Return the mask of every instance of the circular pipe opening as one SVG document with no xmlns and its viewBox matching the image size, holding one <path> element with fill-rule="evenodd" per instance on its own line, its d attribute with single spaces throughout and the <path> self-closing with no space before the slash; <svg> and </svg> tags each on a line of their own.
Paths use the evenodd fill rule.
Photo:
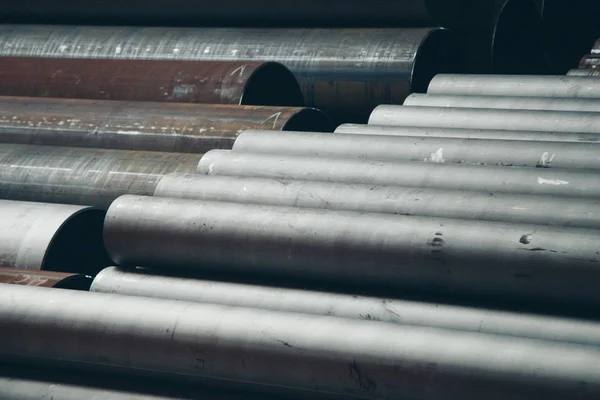
<svg viewBox="0 0 600 400">
<path fill-rule="evenodd" d="M 105 212 L 101 210 L 91 209 L 83 209 L 66 220 L 53 237 L 46 252 L 42 266 L 42 270 L 80 273 L 88 275 L 93 275 L 112 263 L 104 248 L 103 235 L 103 227 Z"/>
<path fill-rule="evenodd" d="M 77 274 L 68 277 L 55 284 L 54 288 L 64 289 L 85 291 L 89 291 L 90 288 L 93 281 L 93 277 L 86 275 Z"/>
<path fill-rule="evenodd" d="M 314 108 L 303 108 L 303 109 L 294 114 L 285 124 L 282 128 L 283 131 L 294 131 L 317 132 L 333 132 L 335 126 L 333 122 L 326 114 L 319 110 Z"/>
<path fill-rule="evenodd" d="M 417 52 L 411 73 L 411 83 L 410 92 L 426 93 L 431 79 L 438 74 L 443 73 L 464 73 L 466 66 L 466 58 L 464 49 L 458 38 L 451 31 L 442 28 L 431 31 L 422 41 Z"/>
<path fill-rule="evenodd" d="M 300 86 L 294 75 L 288 68 L 281 64 L 276 62 L 267 62 L 254 71 L 254 72 L 248 79 L 240 103 L 242 105 L 284 106 L 304 107 L 304 97 Z"/>
<path fill-rule="evenodd" d="M 494 28 L 491 57 L 493 72 L 501 74 L 534 74 L 545 73 L 548 69 L 544 49 L 543 25 L 539 9 L 533 0 L 507 0 L 499 10 Z"/>
</svg>

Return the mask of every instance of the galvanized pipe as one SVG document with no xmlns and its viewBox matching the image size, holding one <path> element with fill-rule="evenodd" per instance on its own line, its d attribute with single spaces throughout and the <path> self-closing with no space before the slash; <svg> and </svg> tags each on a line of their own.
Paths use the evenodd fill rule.
<svg viewBox="0 0 600 400">
<path fill-rule="evenodd" d="M 433 94 L 504 96 L 533 97 L 591 98 L 596 99 L 600 98 L 600 83 L 581 77 L 569 77 L 557 75 L 540 76 L 518 75 L 471 75 L 441 74 L 434 77 L 429 84 L 428 93 Z"/>
<path fill-rule="evenodd" d="M 600 101 L 597 99 L 563 98 L 531 97 L 486 96 L 447 95 L 429 94 L 411 94 L 404 102 L 405 106 L 453 107 L 458 108 L 477 108 L 500 109 L 533 110 L 562 111 L 581 111 L 600 112 Z"/>
<path fill-rule="evenodd" d="M 450 128 L 481 129 L 520 130 L 555 132 L 571 132 L 600 134 L 600 113 L 591 112 L 550 111 L 528 110 L 513 110 L 491 109 L 432 107 L 417 107 L 386 105 L 381 105 L 374 109 L 369 119 L 369 124 L 378 125 L 409 126 Z M 594 80 L 587 78 L 582 78 L 586 80 Z"/>
<path fill-rule="evenodd" d="M 201 303 L 218 304 L 236 307 L 248 307 L 280 311 L 333 316 L 386 322 L 404 325 L 422 326 L 543 339 L 600 346 L 600 324 L 592 321 L 551 317 L 431 303 L 341 294 L 208 280 L 173 275 L 167 276 L 148 270 L 138 270 L 110 267 L 100 272 L 95 278 L 90 290 L 96 292 L 177 300 Z"/>
<path fill-rule="evenodd" d="M 340 284 L 344 283 L 428 293 L 572 304 L 600 305 L 600 292 L 596 290 L 600 269 L 593 267 L 600 262 L 597 245 L 600 233 L 596 230 L 430 217 L 398 216 L 371 213 L 325 210 L 126 195 L 114 201 L 108 211 L 104 227 L 104 240 L 108 253 L 115 262 L 123 266 L 143 266 L 160 269 L 191 269 L 231 273 L 250 272 L 257 275 L 281 276 L 290 279 L 307 278 Z"/>
<path fill-rule="evenodd" d="M 32 270 L 61 271 L 94 274 L 110 263 L 104 249 L 102 238 L 102 228 L 105 212 L 82 206 L 0 200 L 0 267 Z"/>
<path fill-rule="evenodd" d="M 242 152 L 325 157 L 330 158 L 354 158 L 370 160 L 395 161 L 413 161 L 442 164 L 449 163 L 535 167 L 542 168 L 586 169 L 600 170 L 600 146 L 593 143 L 569 143 L 507 140 L 495 140 L 452 138 L 431 138 L 390 136 L 354 135 L 306 132 L 243 131 L 234 142 L 233 150 Z"/>
<path fill-rule="evenodd" d="M 218 176 L 195 174 L 171 174 L 162 178 L 155 189 L 154 196 L 163 197 L 296 207 L 383 213 L 399 215 L 414 215 L 551 225 L 600 229 L 600 205 L 596 199 L 579 199 L 531 195 L 432 189 L 346 183 Z"/>
<path fill-rule="evenodd" d="M 80 274 L 49 271 L 38 270 L 34 271 L 23 269 L 0 267 L 0 283 L 33 286 L 38 286 L 50 288 L 58 288 L 88 291 L 93 280 L 91 276 Z"/>
<path fill-rule="evenodd" d="M 449 31 L 438 28 L 338 29 L 271 29 L 209 28 L 48 26 L 33 25 L 1 25 L 0 30 L 0 56 L 25 57 L 91 58 L 226 61 L 278 61 L 291 69 L 301 85 L 307 105 L 320 108 L 340 121 L 366 121 L 372 109 L 382 103 L 401 103 L 410 92 L 425 92 L 431 78 L 441 72 L 458 73 L 463 71 L 463 51 L 458 39 Z M 302 7 L 294 7 L 294 13 L 299 12 L 299 8 L 310 11 L 311 16 L 319 15 L 304 3 Z M 259 8 L 252 3 L 253 11 L 262 13 L 273 6 Z M 384 12 L 397 18 L 399 13 L 392 14 L 388 4 Z M 206 4 L 202 4 L 202 12 L 206 13 Z M 348 6 L 335 9 L 335 13 Z M 229 14 L 234 9 L 226 8 Z M 328 2 L 327 9 L 333 10 Z M 441 7 L 447 7 L 447 1 Z"/>
<path fill-rule="evenodd" d="M 408 186 L 407 187 L 478 191 L 500 193 L 547 195 L 575 197 L 600 197 L 600 179 L 597 171 L 575 170 L 568 170 L 553 168 L 528 168 L 493 166 L 404 162 L 391 162 L 351 159 L 334 159 L 318 157 L 244 153 L 221 150 L 212 150 L 203 156 L 198 166 L 198 172 L 203 174 L 288 179 L 359 184 Z"/>
<path fill-rule="evenodd" d="M 76 98 L 107 100 L 174 102 L 217 104 L 288 106 L 304 106 L 304 101 L 301 89 L 293 74 L 282 64 L 271 62 L 148 60 L 84 59 L 39 57 L 0 57 L 0 84 L 3 96 L 16 96 Z"/>
<path fill-rule="evenodd" d="M 588 54 L 581 59 L 579 63 L 579 68 L 584 68 L 595 69 L 600 68 L 600 54 Z"/>
<path fill-rule="evenodd" d="M 335 131 L 335 133 L 351 134 L 361 134 L 379 136 L 402 136 L 425 137 L 451 138 L 505 140 L 535 141 L 554 142 L 588 142 L 592 143 L 600 141 L 600 135 L 592 133 L 558 132 L 524 131 L 450 128 L 439 128 L 399 126 L 366 125 L 358 124 L 341 124 Z"/>
<path fill-rule="evenodd" d="M 94 206 L 105 210 L 115 198 L 126 193 L 151 195 L 161 177 L 172 172 L 195 172 L 201 155 L 195 154 L 147 152 L 100 149 L 88 149 L 52 146 L 43 146 L 8 144 L 0 144 L 0 198 L 13 200 L 36 201 L 53 203 L 77 204 Z"/>
<path fill-rule="evenodd" d="M 200 153 L 216 148 L 230 149 L 239 132 L 248 129 L 262 129 L 312 131 L 333 131 L 334 125 L 328 117 L 316 109 L 293 107 L 276 107 L 143 102 L 31 98 L 27 97 L 0 97 L 0 142 L 9 143 L 117 149 L 128 150 Z"/>
<path fill-rule="evenodd" d="M 573 76 L 592 77 L 596 77 L 600 76 L 600 69 L 596 68 L 597 69 L 593 69 L 589 68 L 589 69 L 580 68 L 578 69 L 572 69 L 566 74 L 569 76 Z"/>
<path fill-rule="evenodd" d="M 339 395 L 343 398 L 388 400 L 406 398 L 419 398 L 425 400 L 452 399 L 573 399 L 596 399 L 600 394 L 600 351 L 593 346 L 399 325 L 380 322 L 253 309 L 94 293 L 86 293 L 9 285 L 0 294 L 0 316 L 3 322 L 3 339 L 0 343 L 0 355 L 33 362 L 39 360 L 70 363 L 83 370 L 97 366 L 113 366 L 124 373 L 157 374 L 175 379 L 184 376 L 191 381 L 219 380 L 224 384 L 239 382 L 276 393 L 286 388 L 301 391 L 306 395 L 317 394 Z"/>
</svg>

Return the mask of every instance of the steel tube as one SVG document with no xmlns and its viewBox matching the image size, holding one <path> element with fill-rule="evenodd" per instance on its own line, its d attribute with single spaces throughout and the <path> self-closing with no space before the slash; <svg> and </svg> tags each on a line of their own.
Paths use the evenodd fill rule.
<svg viewBox="0 0 600 400">
<path fill-rule="evenodd" d="M 51 146 L 0 144 L 0 198 L 13 200 L 38 201 L 57 203 L 89 205 L 106 209 L 115 198 L 126 193 L 151 195 L 161 177 L 172 172 L 194 172 L 201 156 L 196 154 L 145 152 L 99 149 L 87 149 Z"/>
<path fill-rule="evenodd" d="M 57 288 L 79 290 L 89 290 L 92 280 L 91 276 L 81 274 L 47 271 L 34 271 L 22 269 L 0 267 L 0 283 L 47 287 L 48 288 Z"/>
<path fill-rule="evenodd" d="M 341 124 L 335 131 L 335 133 L 351 134 L 360 134 L 380 136 L 402 136 L 425 137 L 454 138 L 501 140 L 520 140 L 554 142 L 596 142 L 600 141 L 600 136 L 593 133 L 522 131 L 475 129 L 411 127 L 397 126 L 364 125 L 360 124 Z"/>
<path fill-rule="evenodd" d="M 540 97 L 585 98 L 600 99 L 600 83 L 581 77 L 568 77 L 555 75 L 543 76 L 513 75 L 464 75 L 440 74 L 432 79 L 428 89 L 428 94 L 475 95 L 498 96 Z"/>
<path fill-rule="evenodd" d="M 600 169 L 599 146 L 593 143 L 566 143 L 531 141 L 467 139 L 459 138 L 427 138 L 392 136 L 352 135 L 311 132 L 244 131 L 240 134 L 234 143 L 233 150 L 242 152 L 325 157 L 330 158 L 354 158 L 370 160 L 395 161 L 415 161 L 431 163 L 452 163 L 515 166 L 546 168 L 585 169 Z"/>
<path fill-rule="evenodd" d="M 0 315 L 3 321 L 3 340 L 0 344 L 0 354 L 26 360 L 70 361 L 84 369 L 99 365 L 110 365 L 124 372 L 147 374 L 151 371 L 174 378 L 184 375 L 190 380 L 203 381 L 211 379 L 238 382 L 275 391 L 279 388 L 295 389 L 308 394 L 339 394 L 346 398 L 379 399 L 419 398 L 424 400 L 485 398 L 494 400 L 542 398 L 546 399 L 597 398 L 600 394 L 600 374 L 596 367 L 600 361 L 600 353 L 596 347 L 468 332 L 396 325 L 387 323 L 263 310 L 94 293 L 85 293 L 10 285 L 0 292 Z"/>
<path fill-rule="evenodd" d="M 10 143 L 152 151 L 202 153 L 214 148 L 230 149 L 239 132 L 248 129 L 262 129 L 310 131 L 332 131 L 334 126 L 331 120 L 318 110 L 298 107 L 276 107 L 140 102 L 93 100 L 51 99 L 20 97 L 0 97 L 0 142 Z"/>
<path fill-rule="evenodd" d="M 422 106 L 466 108 L 510 109 L 523 110 L 571 111 L 581 111 L 600 112 L 600 102 L 598 99 L 560 98 L 528 97 L 488 96 L 441 95 L 431 94 L 412 94 L 404 102 L 404 106 Z"/>
<path fill-rule="evenodd" d="M 100 272 L 94 279 L 91 291 L 96 292 L 167 299 L 241 307 L 248 307 L 282 311 L 379 321 L 407 325 L 423 326 L 561 341 L 600 346 L 600 323 L 590 321 L 533 315 L 458 306 L 343 294 L 224 282 L 175 276 L 164 276 L 148 270 L 133 270 L 111 267 Z"/>
<path fill-rule="evenodd" d="M 586 68 L 595 69 L 600 68 L 600 54 L 588 54 L 581 59 L 579 63 L 579 68 Z"/>
<path fill-rule="evenodd" d="M 571 69 L 566 75 L 570 76 L 595 77 L 600 76 L 600 69 L 594 69 L 590 68 L 586 69 L 582 68 L 577 68 L 579 69 Z"/>
<path fill-rule="evenodd" d="M 432 188 L 520 194 L 551 195 L 573 197 L 600 197 L 600 182 L 597 171 L 568 170 L 553 168 L 528 168 L 493 166 L 403 162 L 390 162 L 350 159 L 333 159 L 317 157 L 244 153 L 221 150 L 212 150 L 203 156 L 198 166 L 198 172 L 203 174 L 270 178 L 380 185 L 390 185 L 423 188 Z"/>
<path fill-rule="evenodd" d="M 127 27 L 95 27 L 23 25 L 2 25 L 0 31 L 3 41 L 0 45 L 0 56 L 29 57 L 136 59 L 226 61 L 279 61 L 293 72 L 301 85 L 307 105 L 320 108 L 338 120 L 366 121 L 371 110 L 381 103 L 401 103 L 410 92 L 425 92 L 431 78 L 441 72 L 460 73 L 463 69 L 463 51 L 457 38 L 449 31 L 437 28 L 345 29 L 275 29 L 207 28 Z M 303 5 L 314 16 L 314 9 Z M 386 5 L 386 14 L 391 12 Z"/>
<path fill-rule="evenodd" d="M 108 100 L 189 102 L 194 103 L 284 106 L 304 106 L 304 101 L 300 86 L 291 72 L 281 64 L 272 62 L 236 62 L 152 60 L 81 59 L 38 57 L 0 57 L 0 81 L 3 96 L 16 96 L 101 99 Z"/>
<path fill-rule="evenodd" d="M 514 130 L 534 130 L 550 132 L 572 132 L 600 134 L 600 113 L 591 112 L 521 110 L 484 109 L 468 108 L 430 107 L 418 107 L 384 105 L 376 107 L 369 118 L 369 124 L 378 125 L 412 126 L 450 128 Z"/>
<path fill-rule="evenodd" d="M 498 193 L 414 188 L 395 186 L 367 185 L 330 182 L 303 181 L 257 178 L 248 178 L 194 174 L 170 174 L 161 179 L 154 193 L 155 197 L 165 197 L 269 205 L 396 214 L 429 216 L 577 227 L 600 229 L 600 205 L 596 199 L 576 199 L 545 196 L 517 195 Z"/>
<path fill-rule="evenodd" d="M 32 270 L 61 271 L 94 274 L 110 263 L 105 252 L 102 239 L 102 228 L 105 212 L 88 207 L 69 205 L 22 202 L 18 201 L 0 200 L 0 267 Z"/>
<path fill-rule="evenodd" d="M 595 289 L 600 269 L 595 267 L 600 261 L 597 249 L 599 234 L 597 230 L 414 216 L 391 216 L 383 214 L 177 199 L 125 195 L 114 201 L 108 211 L 104 227 L 104 240 L 108 253 L 115 262 L 123 266 L 143 266 L 160 269 L 194 269 L 232 273 L 250 271 L 254 274 L 278 276 L 290 279 L 311 278 L 329 282 L 356 284 L 402 290 L 477 297 L 523 299 L 571 304 L 600 305 L 600 293 Z"/>
</svg>

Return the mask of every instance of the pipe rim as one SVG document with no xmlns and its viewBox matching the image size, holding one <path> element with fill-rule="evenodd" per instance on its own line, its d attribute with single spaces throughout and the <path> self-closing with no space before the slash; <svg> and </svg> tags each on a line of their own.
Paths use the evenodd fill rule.
<svg viewBox="0 0 600 400">
<path fill-rule="evenodd" d="M 270 106 L 277 106 L 300 107 L 304 106 L 305 102 L 301 87 L 293 73 L 287 67 L 280 63 L 276 62 L 265 62 L 253 71 L 246 81 L 239 103 L 241 105 Z"/>
</svg>

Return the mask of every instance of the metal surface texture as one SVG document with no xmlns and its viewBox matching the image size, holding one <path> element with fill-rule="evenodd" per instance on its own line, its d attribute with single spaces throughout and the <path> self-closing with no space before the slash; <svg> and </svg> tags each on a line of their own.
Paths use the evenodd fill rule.
<svg viewBox="0 0 600 400">
<path fill-rule="evenodd" d="M 275 391 L 286 388 L 302 391 L 309 396 L 320 393 L 348 398 L 387 400 L 417 397 L 424 400 L 485 398 L 490 399 L 596 399 L 600 394 L 600 373 L 596 367 L 600 361 L 600 350 L 592 346 L 392 324 L 380 322 L 254 309 L 95 293 L 85 293 L 8 285 L 8 289 L 0 291 L 0 313 L 3 323 L 3 339 L 0 343 L 0 355 L 31 361 L 46 360 L 58 363 L 68 361 L 83 369 L 108 365 L 127 373 L 148 374 L 152 372 L 175 378 L 184 375 L 190 380 L 203 381 L 218 379 L 225 384 L 238 382 Z"/>
<path fill-rule="evenodd" d="M 348 183 L 359 184 L 384 185 L 478 191 L 504 193 L 546 195 L 577 197 L 600 197 L 600 179 L 596 170 L 569 170 L 554 168 L 534 168 L 406 162 L 392 162 L 352 159 L 336 159 L 316 157 L 245 153 L 222 150 L 212 150 L 203 156 L 198 166 L 198 172 L 209 175 L 238 176 Z"/>
<path fill-rule="evenodd" d="M 38 286 L 50 288 L 56 288 L 80 290 L 88 290 L 92 282 L 92 277 L 87 275 L 49 271 L 34 271 L 22 269 L 0 267 L 0 283 L 24 285 L 29 286 Z"/>
<path fill-rule="evenodd" d="M 595 69 L 600 68 L 600 54 L 588 54 L 581 59 L 579 63 L 579 68 L 586 68 Z"/>
<path fill-rule="evenodd" d="M 592 77 L 596 77 L 600 76 L 600 68 L 595 68 L 597 69 L 591 68 L 586 69 L 584 68 L 580 68 L 576 69 L 572 69 L 566 74 L 569 76 L 573 76 Z"/>
<path fill-rule="evenodd" d="M 480 96 L 424 94 L 411 94 L 404 102 L 404 106 L 415 106 L 471 108 L 506 109 L 529 110 L 566 111 L 579 111 L 600 112 L 600 101 L 597 99 L 574 98 L 576 99 L 564 98 L 524 97 L 494 96 Z"/>
<path fill-rule="evenodd" d="M 102 148 L 128 150 L 200 153 L 216 148 L 230 149 L 239 132 L 248 129 L 267 129 L 282 130 L 333 131 L 334 125 L 328 117 L 316 109 L 293 107 L 282 107 L 139 102 L 18 97 L 0 97 L 0 142 L 9 143 Z"/>
<path fill-rule="evenodd" d="M 475 129 L 522 130 L 553 132 L 572 132 L 600 134 L 600 113 L 594 112 L 551 111 L 529 110 L 514 110 L 440 107 L 418 107 L 387 105 L 381 105 L 374 109 L 369 119 L 369 124 L 379 125 Z M 583 78 L 590 81 L 595 79 Z"/>
<path fill-rule="evenodd" d="M 364 125 L 360 124 L 341 124 L 335 131 L 335 133 L 353 134 L 365 134 L 379 136 L 402 136 L 425 137 L 454 138 L 498 140 L 507 140 L 559 142 L 596 142 L 600 141 L 600 135 L 592 133 L 547 132 L 533 131 L 519 131 L 476 129 L 446 128 L 437 128 L 397 126 Z"/>
<path fill-rule="evenodd" d="M 77 204 L 94 206 L 105 210 L 114 199 L 123 194 L 152 194 L 161 177 L 172 172 L 194 172 L 201 156 L 196 154 L 146 152 L 100 149 L 88 149 L 52 146 L 42 146 L 7 144 L 0 144 L 0 198 L 13 200 L 40 201 L 51 203 Z"/>
<path fill-rule="evenodd" d="M 560 132 L 524 131 L 481 129 L 448 128 L 426 127 L 399 126 L 379 125 L 351 124 L 342 124 L 337 127 L 334 133 L 382 136 L 404 136 L 426 138 L 430 137 L 435 138 L 452 138 L 475 139 L 500 140 L 536 141 L 553 142 L 567 142 L 594 143 L 600 141 L 599 135 L 594 133 Z"/>
<path fill-rule="evenodd" d="M 437 28 L 343 29 L 265 29 L 209 28 L 111 27 L 18 25 L 1 25 L 0 56 L 137 59 L 237 61 L 278 61 L 291 69 L 301 85 L 307 105 L 320 108 L 338 120 L 366 121 L 371 110 L 381 103 L 400 104 L 410 92 L 425 92 L 431 78 L 440 72 L 459 73 L 463 71 L 463 51 L 458 39 L 449 31 Z"/>
<path fill-rule="evenodd" d="M 555 302 L 559 304 L 583 304 L 596 307 L 600 306 L 600 293 L 595 289 L 600 273 L 597 245 L 600 234 L 598 230 L 415 216 L 390 216 L 384 214 L 165 198 L 126 195 L 119 198 L 109 208 L 104 227 L 105 246 L 112 259 L 120 266 L 141 266 L 160 269 L 190 269 L 272 276 L 290 279 L 301 278 L 386 288 L 404 291 L 496 299 L 507 298 L 538 302 Z"/>
<path fill-rule="evenodd" d="M 429 84 L 428 94 L 469 95 L 502 96 L 535 97 L 587 98 L 600 99 L 600 82 L 582 77 L 573 77 L 557 75 L 540 76 L 518 75 L 471 75 L 441 74 L 434 77 Z"/>
<path fill-rule="evenodd" d="M 600 346 L 600 324 L 592 321 L 552 317 L 432 303 L 351 295 L 248 284 L 233 283 L 172 275 L 165 276 L 149 270 L 137 270 L 109 267 L 100 272 L 94 279 L 91 291 L 96 292 L 167 299 L 241 307 L 247 307 L 378 321 L 407 325 L 422 326 L 553 340 L 590 345 Z"/>
<path fill-rule="evenodd" d="M 0 267 L 34 270 L 61 271 L 94 274 L 108 265 L 109 261 L 104 249 L 102 238 L 102 228 L 105 212 L 81 206 L 0 200 Z"/>
<path fill-rule="evenodd" d="M 318 0 L 307 0 L 299 7 L 292 4 L 261 0 L 250 3 L 238 0 L 226 0 L 215 3 L 196 3 L 183 0 L 130 0 L 116 7 L 104 1 L 94 0 L 82 4 L 68 0 L 58 0 L 51 5 L 43 0 L 25 0 L 18 3 L 3 1 L 1 19 L 6 22 L 92 24 L 151 25 L 226 26 L 302 26 L 356 26 L 360 27 L 373 26 L 462 26 L 476 24 L 491 12 L 492 0 L 483 0 L 475 2 L 467 0 L 378 0 L 369 4 L 359 1 L 331 0 L 326 4 Z"/>
<path fill-rule="evenodd" d="M 277 106 L 304 106 L 304 100 L 300 87 L 292 73 L 280 63 L 215 61 L 145 60 L 86 59 L 38 57 L 0 57 L 0 94 L 7 96 L 20 96 L 101 99 L 107 100 L 184 102 L 211 104 L 264 105 Z"/>
<path fill-rule="evenodd" d="M 573 169 L 591 169 L 600 170 L 600 145 L 593 143 L 575 143 L 528 141 L 449 138 L 430 138 L 393 136 L 353 135 L 310 132 L 243 131 L 234 142 L 233 150 L 241 152 L 324 157 L 329 158 L 350 158 L 389 161 L 413 161 L 442 164 L 449 163 Z"/>
<path fill-rule="evenodd" d="M 249 178 L 195 174 L 170 174 L 161 179 L 154 193 L 155 197 L 165 197 L 241 203 L 381 213 L 400 215 L 414 215 L 552 225 L 600 229 L 600 205 L 596 199 L 577 199 L 545 196 L 515 195 L 500 193 L 414 188 L 396 186 L 368 185 L 343 183 L 257 178 Z"/>
</svg>

